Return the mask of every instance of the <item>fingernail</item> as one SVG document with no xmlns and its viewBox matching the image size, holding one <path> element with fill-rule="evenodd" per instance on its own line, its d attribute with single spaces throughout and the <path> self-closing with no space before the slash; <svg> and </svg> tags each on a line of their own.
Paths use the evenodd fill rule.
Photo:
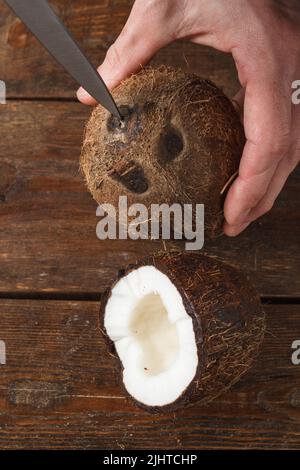
<svg viewBox="0 0 300 470">
<path fill-rule="evenodd" d="M 89 97 L 90 96 L 82 87 L 77 90 L 77 96 L 79 100 L 83 100 Z"/>
<path fill-rule="evenodd" d="M 249 222 L 245 223 L 236 225 L 230 225 L 226 224 L 225 228 L 224 226 L 224 231 L 227 236 L 234 237 L 238 235 L 242 232 L 249 226 L 251 222 Z"/>
<path fill-rule="evenodd" d="M 248 207 L 250 208 L 246 208 L 243 212 L 243 215 L 245 219 L 250 213 L 252 209 L 252 207 Z"/>
<path fill-rule="evenodd" d="M 248 209 L 244 209 L 242 213 L 241 212 L 237 218 L 235 219 L 233 224 L 230 225 L 236 225 L 249 224 L 250 222 L 251 221 L 247 220 L 248 216 L 250 215 L 252 208 L 246 208 Z"/>
</svg>

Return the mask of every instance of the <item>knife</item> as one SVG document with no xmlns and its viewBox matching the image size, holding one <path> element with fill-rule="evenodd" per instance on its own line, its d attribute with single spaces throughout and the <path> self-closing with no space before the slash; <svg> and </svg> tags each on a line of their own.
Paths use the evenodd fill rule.
<svg viewBox="0 0 300 470">
<path fill-rule="evenodd" d="M 113 98 L 101 77 L 96 70 L 91 64 L 74 39 L 61 21 L 51 8 L 46 0 L 5 0 L 6 3 L 25 24 L 47 50 L 86 91 L 98 102 L 117 118 L 121 120 L 122 116 Z"/>
</svg>

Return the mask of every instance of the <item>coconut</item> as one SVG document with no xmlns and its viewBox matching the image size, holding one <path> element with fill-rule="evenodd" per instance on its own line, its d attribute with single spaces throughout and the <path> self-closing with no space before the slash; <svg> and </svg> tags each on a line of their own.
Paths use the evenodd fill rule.
<svg viewBox="0 0 300 470">
<path fill-rule="evenodd" d="M 120 194 L 128 197 L 128 204 L 142 203 L 149 209 L 152 204 L 205 204 L 205 237 L 212 238 L 220 233 L 223 220 L 223 207 L 226 190 L 237 173 L 244 144 L 244 132 L 238 116 L 231 102 L 216 85 L 193 74 L 167 67 L 154 68 L 146 68 L 121 83 L 114 91 L 114 97 L 123 117 L 121 122 L 99 105 L 95 108 L 86 126 L 81 158 L 81 165 L 88 187 L 98 204 L 110 203 L 117 208 Z"/>
<path fill-rule="evenodd" d="M 236 382 L 246 372 L 253 362 L 263 338 L 265 325 L 265 319 L 258 295 L 238 271 L 226 265 L 204 256 L 190 252 L 167 253 L 162 252 L 140 261 L 119 273 L 119 277 L 105 294 L 102 302 L 100 315 L 103 333 L 108 341 L 111 352 L 115 355 L 120 366 L 123 386 L 136 403 L 150 411 L 168 411 L 198 401 L 205 403 L 215 398 Z"/>
</svg>

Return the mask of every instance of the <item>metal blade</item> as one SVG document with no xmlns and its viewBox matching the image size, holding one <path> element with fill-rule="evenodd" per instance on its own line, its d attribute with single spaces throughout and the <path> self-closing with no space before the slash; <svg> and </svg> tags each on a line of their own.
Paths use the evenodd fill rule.
<svg viewBox="0 0 300 470">
<path fill-rule="evenodd" d="M 122 117 L 116 104 L 105 84 L 98 73 L 85 56 L 74 39 L 64 25 L 51 8 L 46 0 L 4 0 L 7 4 L 26 25 L 42 44 L 53 56 L 68 72 L 91 96 L 111 113 L 120 119 Z"/>
</svg>

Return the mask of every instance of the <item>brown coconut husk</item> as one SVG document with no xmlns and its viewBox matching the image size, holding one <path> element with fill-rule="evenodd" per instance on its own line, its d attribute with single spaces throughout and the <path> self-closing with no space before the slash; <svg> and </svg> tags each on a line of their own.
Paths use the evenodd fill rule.
<svg viewBox="0 0 300 470">
<path fill-rule="evenodd" d="M 119 121 L 99 105 L 95 108 L 86 126 L 81 158 L 81 165 L 88 187 L 98 204 L 109 203 L 118 208 L 119 195 L 127 195 L 129 204 L 142 203 L 149 209 L 151 204 L 205 204 L 205 220 L 206 238 L 213 238 L 220 234 L 223 221 L 223 204 L 227 188 L 226 184 L 237 171 L 245 141 L 243 129 L 238 115 L 231 102 L 216 85 L 193 74 L 167 67 L 146 68 L 121 83 L 114 91 L 114 97 L 124 117 L 123 123 Z"/>
<path fill-rule="evenodd" d="M 168 276 L 181 295 L 186 311 L 192 318 L 198 351 L 199 362 L 197 372 L 193 380 L 188 387 L 176 401 L 166 406 L 160 407 L 148 407 L 136 401 L 139 406 L 153 412 L 169 412 L 196 402 L 207 403 L 213 400 L 226 391 L 242 377 L 252 365 L 257 354 L 264 337 L 265 327 L 265 317 L 258 294 L 240 272 L 225 264 L 205 256 L 189 252 L 160 252 L 120 271 L 118 278 L 104 295 L 101 305 L 100 317 L 101 327 L 109 346 L 110 352 L 116 357 L 116 361 L 120 366 L 120 377 L 122 377 L 122 368 L 113 343 L 107 335 L 104 324 L 105 309 L 113 287 L 119 279 L 141 266 L 152 265 Z"/>
</svg>

